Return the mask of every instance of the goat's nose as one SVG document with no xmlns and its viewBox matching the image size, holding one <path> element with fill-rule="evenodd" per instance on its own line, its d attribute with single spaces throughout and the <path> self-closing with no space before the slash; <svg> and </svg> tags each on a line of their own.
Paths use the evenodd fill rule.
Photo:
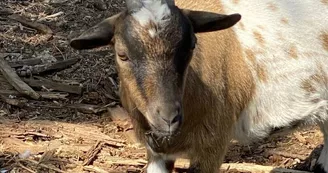
<svg viewBox="0 0 328 173">
<path fill-rule="evenodd" d="M 182 120 L 182 114 L 177 114 L 177 115 L 173 117 L 173 119 L 170 118 L 169 120 L 167 117 L 162 117 L 162 118 L 167 124 L 172 125 L 176 123 L 180 123 Z"/>
<path fill-rule="evenodd" d="M 172 125 L 176 123 L 180 123 L 182 121 L 182 117 L 181 108 L 180 106 L 175 106 L 175 108 L 173 109 L 167 108 L 159 109 L 158 107 L 157 112 L 157 113 L 167 124 Z"/>
</svg>

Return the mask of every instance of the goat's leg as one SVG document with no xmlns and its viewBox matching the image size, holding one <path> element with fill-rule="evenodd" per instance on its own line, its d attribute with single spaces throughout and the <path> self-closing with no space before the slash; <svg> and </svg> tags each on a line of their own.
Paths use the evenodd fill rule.
<svg viewBox="0 0 328 173">
<path fill-rule="evenodd" d="M 213 158 L 212 160 L 208 159 L 204 160 L 200 162 L 195 162 L 191 161 L 191 163 L 190 167 L 187 172 L 188 173 L 219 173 L 219 168 L 222 162 L 218 163 L 218 160 Z"/>
<path fill-rule="evenodd" d="M 316 173 L 328 173 L 328 120 L 323 123 L 320 123 L 319 125 L 324 136 L 324 146 L 321 152 L 319 159 L 318 159 L 316 167 L 314 171 Z"/>
<path fill-rule="evenodd" d="M 171 160 L 167 159 L 162 156 L 158 155 L 156 155 L 150 151 L 147 151 L 148 162 L 147 169 L 147 173 L 170 173 L 173 171 L 174 165 L 175 160 Z"/>
<path fill-rule="evenodd" d="M 212 153 L 203 152 L 201 156 L 192 157 L 190 160 L 190 167 L 187 173 L 219 173 L 219 169 L 221 164 L 222 164 L 224 158 L 224 154 L 226 153 L 223 152 L 219 155 L 215 155 L 215 152 L 210 152 Z"/>
</svg>

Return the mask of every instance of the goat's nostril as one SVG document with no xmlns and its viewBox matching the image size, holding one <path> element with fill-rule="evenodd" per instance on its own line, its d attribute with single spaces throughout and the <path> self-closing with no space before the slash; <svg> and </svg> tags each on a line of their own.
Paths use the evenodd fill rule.
<svg viewBox="0 0 328 173">
<path fill-rule="evenodd" d="M 174 118 L 171 122 L 171 124 L 173 124 L 177 122 L 181 122 L 182 118 L 182 114 L 178 114 L 178 115 L 174 117 Z"/>
</svg>

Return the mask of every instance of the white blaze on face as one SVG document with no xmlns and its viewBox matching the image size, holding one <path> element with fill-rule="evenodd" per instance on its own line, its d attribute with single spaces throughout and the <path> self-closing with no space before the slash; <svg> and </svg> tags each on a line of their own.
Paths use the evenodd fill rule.
<svg viewBox="0 0 328 173">
<path fill-rule="evenodd" d="M 157 28 L 149 28 L 149 33 L 151 37 L 155 37 L 160 28 L 164 28 L 167 24 L 169 20 L 169 16 L 171 15 L 171 12 L 169 8 L 167 3 L 162 3 L 161 0 L 141 0 L 143 5 L 143 7 L 138 11 L 132 14 L 133 17 L 138 21 L 141 26 L 145 26 L 149 24 L 151 22 L 155 24 Z"/>
</svg>

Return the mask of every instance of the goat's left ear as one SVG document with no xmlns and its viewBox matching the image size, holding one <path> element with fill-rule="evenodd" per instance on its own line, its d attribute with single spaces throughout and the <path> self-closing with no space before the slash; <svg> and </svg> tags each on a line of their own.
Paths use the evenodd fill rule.
<svg viewBox="0 0 328 173">
<path fill-rule="evenodd" d="M 196 11 L 184 9 L 182 9 L 182 13 L 189 18 L 193 26 L 194 30 L 195 33 L 202 32 L 208 32 L 226 29 L 231 27 L 237 23 L 241 18 L 241 14 L 236 14 L 226 15 L 209 12 L 201 11 Z"/>
</svg>

